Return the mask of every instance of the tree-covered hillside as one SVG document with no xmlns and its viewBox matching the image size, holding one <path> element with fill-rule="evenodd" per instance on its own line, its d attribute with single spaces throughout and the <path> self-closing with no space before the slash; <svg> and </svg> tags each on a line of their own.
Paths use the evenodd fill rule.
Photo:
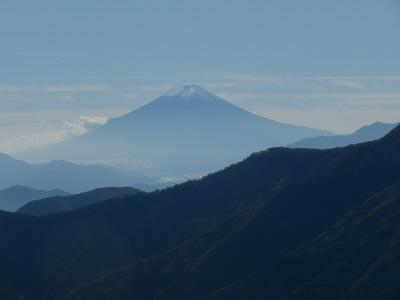
<svg viewBox="0 0 400 300">
<path fill-rule="evenodd" d="M 326 150 L 275 148 L 254 154 L 243 161 L 203 178 L 160 191 L 125 196 L 85 207 L 68 213 L 37 217 L 0 212 L 0 242 L 7 247 L 0 248 L 0 285 L 9 287 L 3 291 L 23 299 L 262 299 L 366 299 L 373 297 L 380 299 L 397 299 L 399 295 L 397 280 L 400 276 L 398 249 L 399 239 L 398 231 L 400 168 L 400 126 L 381 139 L 363 144 Z"/>
<path fill-rule="evenodd" d="M 111 187 L 109 188 L 100 188 L 90 191 L 74 195 L 49 197 L 29 202 L 16 211 L 19 213 L 38 216 L 63 212 L 67 212 L 109 199 L 138 193 L 140 190 L 130 187 Z"/>
</svg>

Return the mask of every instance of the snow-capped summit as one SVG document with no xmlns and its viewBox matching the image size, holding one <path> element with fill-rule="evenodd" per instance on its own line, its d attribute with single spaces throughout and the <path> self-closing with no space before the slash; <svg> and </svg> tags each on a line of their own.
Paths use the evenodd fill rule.
<svg viewBox="0 0 400 300">
<path fill-rule="evenodd" d="M 198 98 L 205 99 L 211 99 L 220 98 L 210 93 L 198 85 L 188 85 L 186 86 L 178 86 L 174 88 L 165 94 L 163 95 L 166 97 L 178 97 L 183 98 L 188 100 L 194 96 L 197 96 Z"/>
<path fill-rule="evenodd" d="M 34 157 L 34 151 L 28 159 L 34 161 L 50 159 L 57 160 L 62 159 L 80 163 L 103 163 L 116 162 L 119 166 L 123 160 L 136 168 L 142 168 L 148 170 L 163 170 L 172 174 L 177 172 L 190 173 L 205 173 L 218 170 L 242 159 L 253 152 L 264 150 L 270 147 L 283 146 L 308 137 L 325 135 L 329 135 L 329 132 L 286 124 L 271 120 L 254 114 L 236 106 L 209 92 L 197 85 L 189 85 L 175 87 L 167 93 L 139 108 L 119 118 L 110 119 L 107 123 L 86 134 L 49 147 L 44 151 L 37 150 L 39 159 Z"/>
</svg>

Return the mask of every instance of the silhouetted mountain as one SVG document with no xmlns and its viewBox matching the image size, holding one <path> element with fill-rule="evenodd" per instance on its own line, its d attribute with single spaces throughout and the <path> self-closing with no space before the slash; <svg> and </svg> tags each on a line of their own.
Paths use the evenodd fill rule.
<svg viewBox="0 0 400 300">
<path fill-rule="evenodd" d="M 90 166 L 72 164 L 66 161 L 55 161 L 45 164 L 30 164 L 21 160 L 17 160 L 6 154 L 0 152 L 0 168 L 2 171 L 0 174 L 0 188 L 5 189 L 15 185 L 20 185 L 27 186 L 36 189 L 44 190 L 61 189 L 71 193 L 76 193 L 83 192 L 97 188 L 111 186 L 131 186 L 137 183 L 142 183 L 155 184 L 158 180 L 142 176 L 134 172 L 101 165 L 88 165 Z"/>
<path fill-rule="evenodd" d="M 349 214 L 334 226 L 310 242 L 298 248 L 285 258 L 280 270 L 284 271 L 276 278 L 275 287 L 279 287 L 275 292 L 281 289 L 285 290 L 285 299 L 399 299 L 400 293 L 399 261 L 400 205 L 400 181 L 392 186 L 366 200 L 360 208 Z M 303 276 L 294 277 L 290 273 L 294 270 L 303 270 Z M 288 283 L 292 285 L 288 290 Z"/>
<path fill-rule="evenodd" d="M 31 201 L 39 199 L 59 195 L 66 196 L 70 194 L 66 192 L 58 189 L 56 189 L 49 191 L 40 190 L 34 189 L 19 185 L 16 185 L 4 190 L 0 190 L 0 209 L 2 210 L 14 212 L 22 206 Z"/>
<path fill-rule="evenodd" d="M 386 123 L 377 122 L 370 125 L 362 127 L 350 135 L 344 136 L 345 135 L 328 136 L 310 137 L 294 143 L 288 145 L 287 147 L 292 148 L 303 148 L 326 149 L 338 147 L 343 147 L 348 145 L 371 141 L 378 139 L 382 137 L 399 124 L 399 123 L 392 124 Z"/>
<path fill-rule="evenodd" d="M 264 150 L 274 146 L 284 146 L 292 142 L 311 136 L 332 135 L 330 132 L 280 123 L 248 112 L 210 93 L 197 85 L 177 87 L 153 101 L 121 117 L 112 119 L 106 124 L 82 136 L 71 139 L 61 143 L 21 154 L 17 156 L 29 161 L 45 161 L 49 159 L 62 159 L 73 162 L 83 163 L 94 162 L 109 163 L 113 161 L 119 162 L 123 158 L 125 163 L 131 162 L 135 168 L 148 169 L 154 169 L 172 173 L 198 173 L 214 171 L 236 162 L 256 151 Z"/>
<path fill-rule="evenodd" d="M 198 180 L 194 180 L 160 191 L 132 195 L 101 202 L 67 213 L 36 217 L 0 212 L 0 243 L 8 247 L 0 247 L 0 284 L 7 285 L 11 294 L 19 293 L 27 299 L 101 299 L 341 299 L 398 299 L 399 260 L 400 190 L 400 126 L 381 139 L 357 145 L 326 150 L 308 149 L 273 148 L 252 155 L 241 162 Z"/>
<path fill-rule="evenodd" d="M 110 187 L 108 188 L 101 188 L 86 192 L 74 195 L 49 197 L 29 202 L 17 210 L 18 213 L 22 213 L 28 215 L 33 215 L 38 216 L 75 210 L 86 206 L 106 200 L 127 195 L 135 194 L 142 191 L 131 187 Z"/>
</svg>

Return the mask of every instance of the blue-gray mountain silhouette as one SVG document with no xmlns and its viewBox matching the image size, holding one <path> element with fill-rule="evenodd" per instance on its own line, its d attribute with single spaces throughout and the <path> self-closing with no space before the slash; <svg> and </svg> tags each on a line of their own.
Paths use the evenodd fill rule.
<svg viewBox="0 0 400 300">
<path fill-rule="evenodd" d="M 10 211 L 14 212 L 24 205 L 31 201 L 49 197 L 58 196 L 66 196 L 70 194 L 66 192 L 58 189 L 56 189 L 49 191 L 34 189 L 27 187 L 19 185 L 15 185 L 7 189 L 0 190 L 0 210 Z"/>
<path fill-rule="evenodd" d="M 387 123 L 376 122 L 370 125 L 362 127 L 351 134 L 346 136 L 342 135 L 332 136 L 327 136 L 313 137 L 307 138 L 291 144 L 286 147 L 293 148 L 303 148 L 326 149 L 338 147 L 343 147 L 348 145 L 355 144 L 375 140 L 381 138 L 400 123 L 391 124 Z"/>
<path fill-rule="evenodd" d="M 177 87 L 153 101 L 121 117 L 112 119 L 106 124 L 82 136 L 48 147 L 24 154 L 21 158 L 30 160 L 39 159 L 62 159 L 74 162 L 106 162 L 124 159 L 135 164 L 137 168 L 151 168 L 177 172 L 205 172 L 214 171 L 240 160 L 254 152 L 262 150 L 275 146 L 283 146 L 307 137 L 326 135 L 333 135 L 330 132 L 280 123 L 254 114 L 244 110 L 228 102 L 196 85 Z"/>
<path fill-rule="evenodd" d="M 52 161 L 49 163 L 35 164 L 31 164 L 21 160 L 17 160 L 6 154 L 0 152 L 0 189 L 7 189 L 12 186 L 17 185 L 27 186 L 34 189 L 45 190 L 61 189 L 70 193 L 79 193 L 88 191 L 96 188 L 113 186 L 117 187 L 128 186 L 139 183 L 154 184 L 158 182 L 155 179 L 142 176 L 138 176 L 135 172 L 128 170 L 123 170 L 107 166 L 97 165 L 79 165 L 63 161 Z M 46 196 L 42 196 L 34 199 L 39 199 Z"/>
</svg>

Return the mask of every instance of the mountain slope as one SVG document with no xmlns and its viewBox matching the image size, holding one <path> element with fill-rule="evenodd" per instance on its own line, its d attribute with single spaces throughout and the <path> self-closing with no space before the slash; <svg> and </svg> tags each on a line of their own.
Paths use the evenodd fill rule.
<svg viewBox="0 0 400 300">
<path fill-rule="evenodd" d="M 0 190 L 0 209 L 7 211 L 15 211 L 27 203 L 31 201 L 43 198 L 60 195 L 65 196 L 69 195 L 69 193 L 57 189 L 49 191 L 38 190 L 18 185 L 16 185 L 4 190 Z"/>
<path fill-rule="evenodd" d="M 361 210 L 375 209 L 396 194 L 389 189 L 400 181 L 400 127 L 396 127 L 385 137 L 377 141 L 327 150 L 275 148 L 252 155 L 243 161 L 203 178 L 151 193 L 142 193 L 101 202 L 68 213 L 36 217 L 0 212 L 0 242 L 8 247 L 0 247 L 0 270 L 6 281 L 30 299 L 196 299 L 283 299 L 298 288 L 329 271 L 325 266 L 335 266 L 335 259 L 326 254 L 323 262 L 305 273 L 303 262 L 308 259 L 303 255 L 290 262 L 295 252 L 313 242 L 353 214 L 362 218 Z M 361 228 L 367 229 L 350 237 L 355 241 L 364 239 L 362 235 L 375 226 L 372 219 Z M 337 281 L 328 284 L 321 293 L 326 292 L 337 283 L 347 285 L 348 281 L 337 276 Z M 400 276 L 395 269 L 382 281 Z M 354 249 L 344 241 L 343 246 L 350 255 Z M 391 224 L 391 219 L 382 215 L 382 224 Z M 378 252 L 368 260 L 373 262 L 382 252 Z M 387 216 L 395 215 L 397 207 L 393 206 L 391 212 Z M 374 195 L 388 189 L 379 199 Z M 338 253 L 338 261 L 346 257 Z M 392 235 L 394 244 L 397 235 Z M 343 240 L 339 239 L 334 248 Z M 286 276 L 279 277 L 280 271 Z"/>
<path fill-rule="evenodd" d="M 117 162 L 122 159 L 131 163 L 134 168 L 154 169 L 175 173 L 194 173 L 215 171 L 240 160 L 254 152 L 263 150 L 275 146 L 283 146 L 306 137 L 332 134 L 325 131 L 276 122 L 248 112 L 210 93 L 198 86 L 188 86 L 178 87 L 149 103 L 121 117 L 112 119 L 106 124 L 82 136 L 32 152 L 18 155 L 27 160 L 62 159 L 75 162 Z"/>
<path fill-rule="evenodd" d="M 28 203 L 18 209 L 17 212 L 22 214 L 39 216 L 44 215 L 71 211 L 96 203 L 109 199 L 137 193 L 141 191 L 134 188 L 128 187 L 123 187 L 119 188 L 113 187 L 115 188 L 101 188 L 79 194 L 67 196 L 63 196 L 47 197 L 43 199 L 39 199 Z"/>
<path fill-rule="evenodd" d="M 296 262 L 298 267 L 309 267 L 310 273 L 302 278 L 302 282 L 289 295 L 288 299 L 396 299 L 400 296 L 399 279 L 400 241 L 399 237 L 400 231 L 400 182 L 368 199 L 360 208 L 316 239 L 293 252 L 289 257 L 289 264 Z"/>
<path fill-rule="evenodd" d="M 362 186 L 343 194 L 343 182 L 330 182 L 331 188 L 323 188 L 327 194 L 339 187 L 342 191 L 331 200 L 313 196 L 317 185 L 313 182 L 321 180 L 318 176 L 302 179 L 301 186 L 292 186 L 278 202 L 259 203 L 224 220 L 210 230 L 169 251 L 149 259 L 139 261 L 111 273 L 89 284 L 81 285 L 64 299 L 84 299 L 89 296 L 98 299 L 106 299 L 112 295 L 117 299 L 128 299 L 137 295 L 141 299 L 325 299 L 398 299 L 400 292 L 398 287 L 400 271 L 398 267 L 400 259 L 399 245 L 400 205 L 400 181 L 386 190 L 360 202 L 353 198 L 364 192 Z M 349 200 L 359 203 L 356 210 L 330 228 L 323 218 L 343 215 L 336 210 L 350 204 Z M 337 168 L 344 168 L 349 159 L 334 160 L 328 173 L 337 172 Z M 351 167 L 352 173 L 348 178 L 364 177 Z M 359 147 L 350 147 L 351 152 L 366 150 Z M 308 190 L 308 200 L 299 190 Z M 369 151 L 377 144 L 370 144 Z M 371 167 L 372 162 L 367 163 L 363 162 Z M 349 206 L 345 210 L 352 211 Z"/>
<path fill-rule="evenodd" d="M 380 138 L 387 134 L 391 130 L 399 124 L 399 123 L 392 124 L 386 123 L 377 122 L 370 125 L 362 127 L 350 135 L 346 136 L 327 136 L 313 137 L 307 138 L 302 140 L 288 145 L 287 147 L 292 148 L 303 148 L 326 149 L 338 147 L 343 147 L 348 145 L 360 143 L 375 140 Z"/>
<path fill-rule="evenodd" d="M 155 179 L 148 178 L 132 171 L 128 171 L 101 165 L 89 165 L 89 166 L 73 164 L 65 161 L 54 161 L 44 164 L 30 164 L 21 160 L 17 160 L 6 154 L 0 152 L 0 168 L 2 171 L 0 174 L 0 188 L 5 189 L 15 185 L 19 185 L 28 186 L 35 189 L 46 190 L 59 189 L 64 190 L 70 193 L 78 193 L 83 192 L 97 188 L 109 186 L 130 186 L 136 183 L 158 183 Z"/>
</svg>

